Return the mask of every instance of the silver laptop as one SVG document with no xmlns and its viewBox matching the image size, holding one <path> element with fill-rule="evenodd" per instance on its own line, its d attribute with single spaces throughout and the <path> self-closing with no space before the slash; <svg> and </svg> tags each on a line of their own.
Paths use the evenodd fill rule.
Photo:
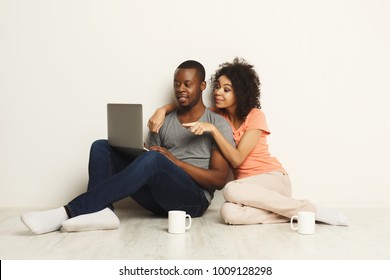
<svg viewBox="0 0 390 280">
<path fill-rule="evenodd" d="M 107 106 L 107 117 L 108 137 L 108 141 L 111 146 L 132 156 L 138 156 L 146 151 L 144 147 L 143 130 L 143 117 L 142 104 L 109 104 Z"/>
</svg>

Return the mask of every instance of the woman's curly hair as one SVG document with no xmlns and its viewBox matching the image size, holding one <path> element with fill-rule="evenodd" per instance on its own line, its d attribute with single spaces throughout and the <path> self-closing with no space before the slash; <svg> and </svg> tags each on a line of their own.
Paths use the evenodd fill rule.
<svg viewBox="0 0 390 280">
<path fill-rule="evenodd" d="M 232 82 L 232 86 L 234 91 L 237 102 L 236 115 L 240 120 L 245 120 L 251 109 L 256 108 L 261 108 L 260 101 L 260 82 L 259 77 L 255 70 L 253 65 L 249 64 L 245 59 L 235 57 L 232 63 L 228 62 L 221 64 L 214 74 L 211 78 L 211 83 L 213 92 L 218 85 L 218 80 L 221 76 L 225 76 Z"/>
</svg>

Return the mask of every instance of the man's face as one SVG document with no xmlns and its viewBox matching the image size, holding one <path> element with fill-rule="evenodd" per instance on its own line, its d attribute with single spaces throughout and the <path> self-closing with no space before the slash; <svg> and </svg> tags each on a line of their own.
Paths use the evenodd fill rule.
<svg viewBox="0 0 390 280">
<path fill-rule="evenodd" d="M 184 108 L 185 107 L 192 107 L 200 101 L 202 97 L 202 92 L 205 88 L 205 82 L 201 81 L 198 76 L 196 69 L 183 69 L 179 68 L 175 71 L 174 80 L 174 90 L 176 98 L 180 107 Z"/>
</svg>

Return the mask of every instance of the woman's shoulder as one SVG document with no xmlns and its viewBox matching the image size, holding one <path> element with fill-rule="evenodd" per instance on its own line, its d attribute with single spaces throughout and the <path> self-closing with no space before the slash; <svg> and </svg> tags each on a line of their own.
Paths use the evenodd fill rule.
<svg viewBox="0 0 390 280">
<path fill-rule="evenodd" d="M 261 109 L 257 108 L 252 108 L 250 112 L 249 112 L 247 116 L 247 120 L 254 119 L 263 118 L 261 119 L 265 118 L 265 114 L 264 113 Z"/>
<path fill-rule="evenodd" d="M 245 121 L 245 125 L 246 129 L 260 129 L 268 133 L 269 133 L 269 131 L 266 120 L 265 115 L 261 109 L 257 108 L 253 108 L 249 113 Z"/>
</svg>

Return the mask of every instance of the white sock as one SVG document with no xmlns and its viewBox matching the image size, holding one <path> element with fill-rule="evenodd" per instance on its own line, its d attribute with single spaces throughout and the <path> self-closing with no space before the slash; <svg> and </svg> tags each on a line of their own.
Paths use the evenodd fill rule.
<svg viewBox="0 0 390 280">
<path fill-rule="evenodd" d="M 62 230 L 69 232 L 83 231 L 98 230 L 107 230 L 116 229 L 119 227 L 120 223 L 119 219 L 111 209 L 106 208 L 101 211 L 89 214 L 80 215 L 65 221 L 62 224 Z"/>
<path fill-rule="evenodd" d="M 337 210 L 336 209 L 319 206 L 316 205 L 316 220 L 320 222 L 326 223 L 331 225 L 342 226 L 346 226 L 348 225 L 348 221 L 346 216 Z"/>
<path fill-rule="evenodd" d="M 37 234 L 41 234 L 50 232 L 55 231 L 60 229 L 63 222 L 69 218 L 64 207 L 43 211 L 26 213 L 21 215 L 21 220 L 33 233 Z"/>
</svg>

